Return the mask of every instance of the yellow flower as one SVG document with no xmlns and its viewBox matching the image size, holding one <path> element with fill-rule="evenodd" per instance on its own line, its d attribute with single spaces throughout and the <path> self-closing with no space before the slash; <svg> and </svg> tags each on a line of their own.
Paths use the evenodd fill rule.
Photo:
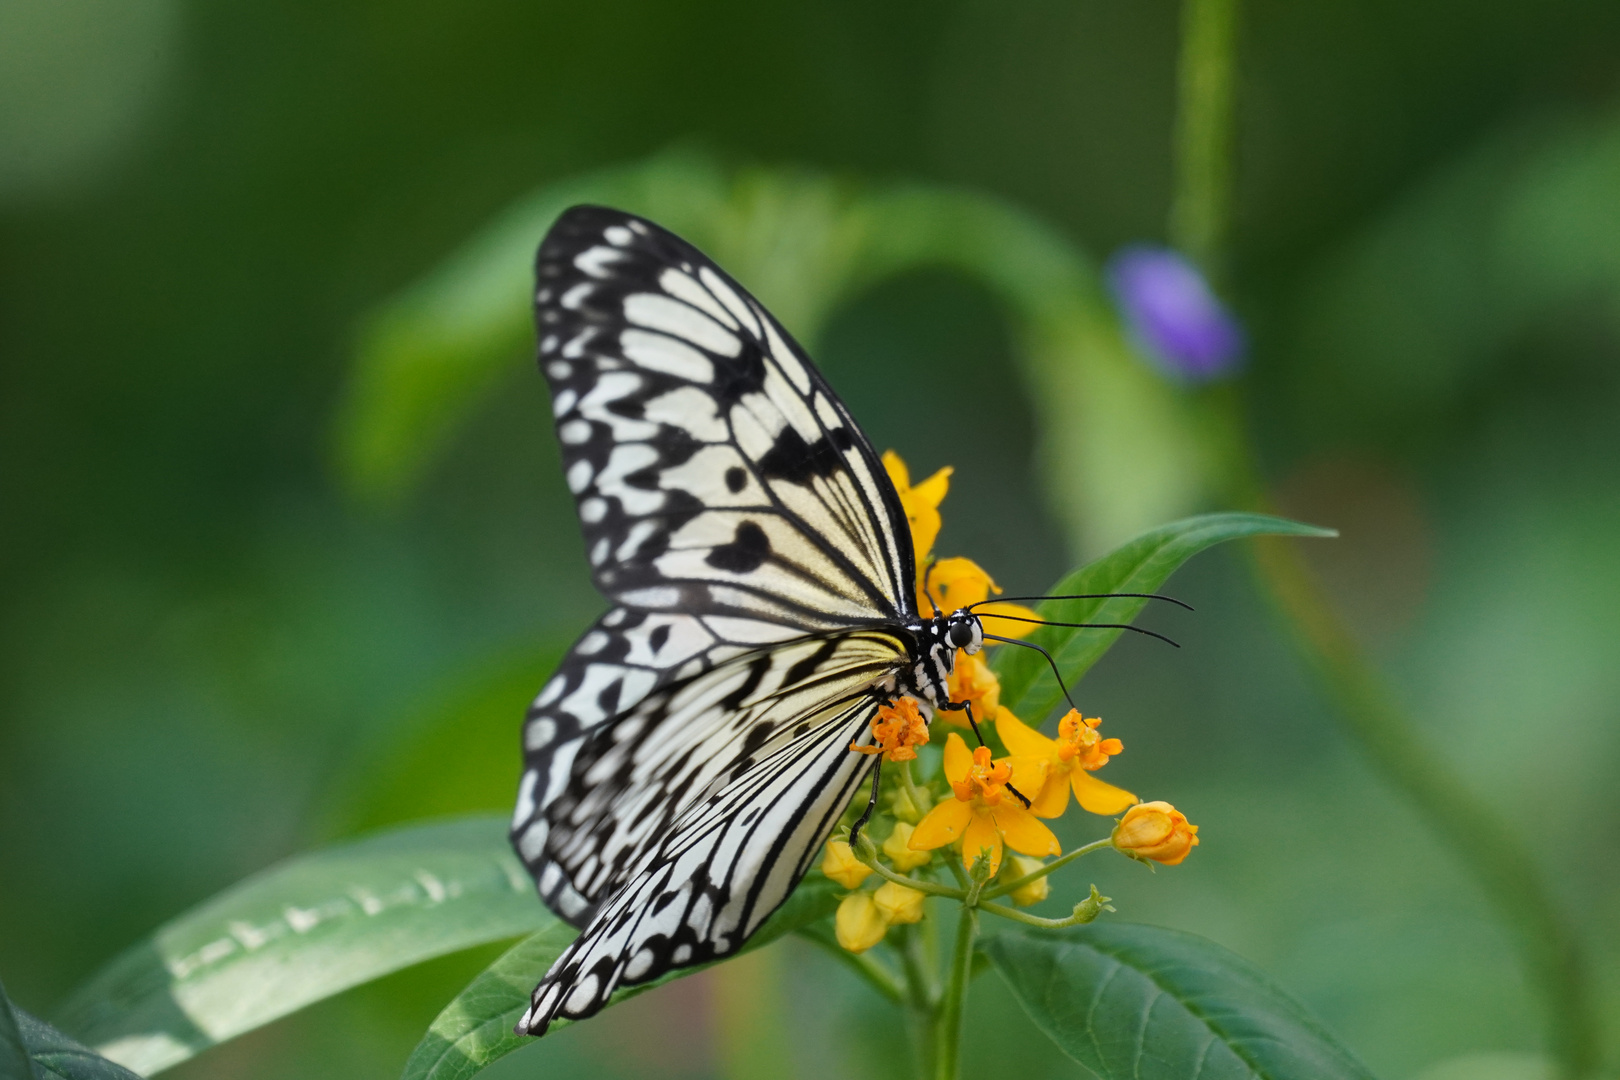
<svg viewBox="0 0 1620 1080">
<path fill-rule="evenodd" d="M 881 942 L 886 934 L 888 922 L 874 900 L 873 894 L 862 891 L 850 893 L 841 902 L 835 914 L 835 932 L 838 943 L 846 950 L 857 953 L 863 952 Z"/>
<path fill-rule="evenodd" d="M 1044 876 L 1022 886 L 1008 894 L 1016 906 L 1029 906 L 1046 900 L 1050 893 L 1050 876 Z M 1040 859 L 1023 856 L 1013 856 L 1009 859 L 1010 867 L 1008 872 L 1011 878 L 1015 879 L 1040 870 L 1046 864 Z"/>
<path fill-rule="evenodd" d="M 873 745 L 850 745 L 849 749 L 862 754 L 883 753 L 885 761 L 896 762 L 914 760 L 917 756 L 914 746 L 929 742 L 928 726 L 916 701 L 908 697 L 902 697 L 880 707 L 870 724 L 875 740 Z"/>
<path fill-rule="evenodd" d="M 955 796 L 936 805 L 915 828 L 908 846 L 918 850 L 931 850 L 961 840 L 963 863 L 970 868 L 981 852 L 989 854 L 991 875 L 999 868 L 1004 845 L 1028 855 L 1056 855 L 1062 851 L 1056 837 L 1007 788 L 1009 782 L 1021 792 L 1039 790 L 1044 779 L 1045 764 L 1035 759 L 994 762 L 987 746 L 970 752 L 959 735 L 950 733 L 944 752 L 944 771 Z"/>
<path fill-rule="evenodd" d="M 993 620 L 985 623 L 986 632 L 1005 637 L 1024 637 L 1034 629 L 1036 623 L 1017 620 L 1039 618 L 1033 610 L 1015 603 L 1003 602 L 986 603 L 989 597 L 1002 591 L 986 571 L 972 560 L 964 557 L 952 557 L 936 561 L 929 569 L 925 563 L 919 563 L 919 573 L 923 578 L 918 594 L 919 611 L 925 618 L 936 614 L 933 601 L 937 600 L 942 611 L 949 612 L 962 608 L 983 605 L 975 611 L 982 620 Z M 1002 618 L 1010 615 L 1017 619 Z"/>
<path fill-rule="evenodd" d="M 954 470 L 948 466 L 941 469 L 915 487 L 911 485 L 908 467 L 892 449 L 883 453 L 882 462 L 899 495 L 902 508 L 909 524 L 919 571 L 927 562 L 941 527 L 941 519 L 938 508 L 948 492 L 950 477 Z"/>
<path fill-rule="evenodd" d="M 1198 827 L 1190 824 L 1184 815 L 1167 802 L 1157 801 L 1134 805 L 1114 829 L 1111 842 L 1119 851 L 1136 858 L 1155 861 L 1168 866 L 1178 865 L 1199 842 L 1197 835 Z"/>
<path fill-rule="evenodd" d="M 830 840 L 827 844 L 821 868 L 824 875 L 848 889 L 855 889 L 872 873 L 871 869 L 856 858 L 849 843 L 839 840 Z"/>
<path fill-rule="evenodd" d="M 927 864 L 932 857 L 930 852 L 913 850 L 908 845 L 914 831 L 914 826 L 903 821 L 899 821 L 883 844 L 881 850 L 895 868 L 903 873 Z"/>
<path fill-rule="evenodd" d="M 1000 685 L 997 677 L 984 660 L 982 653 L 970 655 L 958 650 L 952 672 L 946 681 L 952 702 L 967 702 L 972 704 L 975 719 L 982 724 L 995 719 L 999 705 Z M 966 710 L 942 710 L 937 717 L 947 723 L 961 727 L 968 727 Z"/>
<path fill-rule="evenodd" d="M 873 895 L 873 901 L 888 925 L 909 924 L 919 922 L 924 914 L 925 893 L 890 881 L 879 887 Z"/>
<path fill-rule="evenodd" d="M 1100 719 L 1084 719 L 1073 709 L 1060 722 L 1058 739 L 1054 740 L 1025 725 L 1007 709 L 1001 708 L 997 718 L 997 731 L 1016 762 L 1025 758 L 1043 762 L 1046 767 L 1044 783 L 1038 793 L 1025 792 L 1032 800 L 1032 811 L 1039 817 L 1056 818 L 1066 810 L 1071 789 L 1083 808 L 1092 813 L 1110 815 L 1119 813 L 1138 801 L 1135 795 L 1093 777 L 1090 773 L 1106 764 L 1110 756 L 1122 752 L 1123 747 L 1119 739 L 1103 739 L 1097 731 Z"/>
</svg>

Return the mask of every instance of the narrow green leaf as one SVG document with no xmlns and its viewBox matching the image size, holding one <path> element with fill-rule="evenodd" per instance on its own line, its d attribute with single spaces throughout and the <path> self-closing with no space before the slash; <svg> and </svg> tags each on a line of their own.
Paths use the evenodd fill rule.
<svg viewBox="0 0 1620 1080">
<path fill-rule="evenodd" d="M 0 1078 L 7 1080 L 27 1080 L 35 1075 L 30 1059 L 29 1049 L 20 1030 L 18 1016 L 1 982 L 0 984 Z"/>
<path fill-rule="evenodd" d="M 410 1056 L 402 1080 L 466 1080 L 500 1058 L 528 1044 L 530 1040 L 512 1033 L 538 980 L 573 939 L 577 931 L 559 922 L 528 937 L 497 959 L 441 1012 Z M 806 879 L 741 950 L 747 953 L 832 914 L 843 891 L 818 873 Z M 649 984 L 623 989 L 614 996 L 610 1005 L 704 969 L 713 964 L 676 970 Z M 566 1020 L 553 1023 L 551 1031 L 567 1025 Z"/>
<path fill-rule="evenodd" d="M 29 1051 L 37 1080 L 141 1080 L 137 1074 L 87 1048 L 54 1027 L 22 1010 L 15 1010 L 18 1026 Z M 11 1074 L 0 1071 L 0 1075 L 11 1080 Z"/>
<path fill-rule="evenodd" d="M 1029 1016 L 1065 1053 L 1104 1080 L 1369 1080 L 1373 1076 L 1322 1024 L 1253 965 L 1212 942 L 1184 933 L 1150 926 L 1109 923 L 1060 931 L 1011 931 L 987 940 L 984 949 Z"/>
<path fill-rule="evenodd" d="M 143 1074 L 152 1074 L 212 1046 L 351 987 L 436 956 L 532 931 L 549 919 L 520 863 L 508 848 L 504 818 L 473 817 L 401 828 L 291 859 L 245 881 L 174 920 L 112 962 L 72 996 L 62 1015 L 63 1026 L 104 1055 Z"/>
<path fill-rule="evenodd" d="M 1331 537 L 1335 532 L 1270 516 L 1248 513 L 1216 513 L 1189 518 L 1154 529 L 1130 541 L 1095 562 L 1066 576 L 1050 589 L 1052 595 L 1156 592 L 1174 571 L 1194 555 L 1227 540 L 1260 535 Z M 1062 693 L 1044 657 L 1034 650 L 1005 645 L 997 648 L 992 664 L 1001 681 L 1001 702 L 1030 724 L 1039 724 L 1062 700 Z M 1038 629 L 1026 639 L 1047 649 L 1071 686 L 1080 679 L 1124 631 L 1116 629 L 1077 629 L 1050 627 Z M 1116 598 L 1103 600 L 1047 601 L 1037 608 L 1042 617 L 1063 622 L 1130 624 L 1149 601 L 1137 598 Z M 996 633 L 993 621 L 987 628 Z"/>
</svg>

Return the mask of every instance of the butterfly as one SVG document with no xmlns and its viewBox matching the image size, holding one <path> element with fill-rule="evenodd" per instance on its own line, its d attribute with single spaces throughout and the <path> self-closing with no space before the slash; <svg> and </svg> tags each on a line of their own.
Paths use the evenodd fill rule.
<svg viewBox="0 0 1620 1080">
<path fill-rule="evenodd" d="M 735 953 L 791 893 L 875 764 L 870 723 L 881 706 L 907 696 L 931 711 L 954 708 L 946 684 L 958 649 L 975 654 L 987 636 L 972 610 L 920 615 L 914 548 L 898 494 L 867 437 L 802 348 L 756 299 L 696 248 L 649 221 L 619 211 L 580 205 L 560 215 L 537 252 L 535 305 L 540 367 L 549 384 L 565 479 L 575 500 L 594 583 L 615 605 L 580 637 L 528 710 L 523 732 L 525 763 L 510 838 L 546 905 L 582 932 L 542 977 L 516 1032 L 539 1036 L 556 1018 L 583 1019 L 602 1009 L 616 990 Z"/>
</svg>

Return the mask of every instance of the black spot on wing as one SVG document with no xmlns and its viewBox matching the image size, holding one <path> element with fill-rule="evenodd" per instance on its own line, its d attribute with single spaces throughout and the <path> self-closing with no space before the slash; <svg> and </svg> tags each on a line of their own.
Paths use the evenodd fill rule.
<svg viewBox="0 0 1620 1080">
<path fill-rule="evenodd" d="M 712 388 L 713 396 L 726 407 L 736 403 L 746 395 L 759 392 L 763 389 L 767 375 L 765 355 L 761 345 L 747 334 L 741 336 L 742 347 L 735 357 L 715 357 L 715 378 Z"/>
<path fill-rule="evenodd" d="M 771 553 L 770 541 L 762 528 L 753 521 L 745 520 L 738 524 L 732 541 L 712 549 L 706 559 L 708 564 L 724 571 L 741 574 L 751 573 L 764 563 Z"/>
<path fill-rule="evenodd" d="M 771 449 L 760 458 L 758 465 L 761 474 L 768 479 L 780 479 L 801 485 L 809 483 L 814 477 L 827 478 L 847 470 L 848 466 L 841 453 L 828 435 L 808 443 L 799 432 L 787 426 L 778 435 Z M 842 429 L 834 429 L 833 436 L 842 433 Z"/>
</svg>

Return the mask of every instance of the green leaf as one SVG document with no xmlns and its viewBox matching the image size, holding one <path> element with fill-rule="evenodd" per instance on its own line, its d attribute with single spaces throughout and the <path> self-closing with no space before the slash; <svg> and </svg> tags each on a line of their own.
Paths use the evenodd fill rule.
<svg viewBox="0 0 1620 1080">
<path fill-rule="evenodd" d="M 174 920 L 112 962 L 75 993 L 63 1010 L 62 1026 L 102 1054 L 141 1073 L 151 1074 L 321 999 L 432 957 L 529 932 L 551 919 L 535 896 L 529 877 L 508 847 L 504 818 L 475 817 L 402 828 L 290 859 L 245 881 Z"/>
<path fill-rule="evenodd" d="M 1253 965 L 1210 941 L 1180 932 L 1149 926 L 1114 923 L 1078 927 L 1063 931 L 1011 931 L 987 940 L 984 949 L 1033 1022 L 1069 1056 L 1105 1080 L 1371 1080 L 1372 1074 L 1317 1020 Z"/>
<path fill-rule="evenodd" d="M 27 1045 L 20 1030 L 18 1016 L 3 986 L 0 982 L 0 1076 L 9 1080 L 24 1080 L 35 1075 Z"/>
<path fill-rule="evenodd" d="M 512 1031 L 528 1004 L 535 984 L 577 934 L 573 928 L 560 923 L 538 932 L 511 948 L 468 985 L 437 1017 L 407 1061 L 402 1080 L 465 1080 L 504 1056 L 527 1045 L 531 1040 Z M 832 914 L 843 891 L 825 877 L 813 875 L 806 879 L 750 940 L 741 952 L 751 951 Z M 648 984 L 619 990 L 610 1005 L 714 965 L 708 964 L 674 971 Z M 554 1022 L 551 1031 L 567 1025 L 567 1020 Z"/>
<path fill-rule="evenodd" d="M 1051 588 L 1051 594 L 1153 593 L 1190 557 L 1227 540 L 1260 535 L 1332 537 L 1336 532 L 1256 513 L 1219 513 L 1192 517 L 1154 529 L 1128 542 L 1102 558 L 1066 576 Z M 1001 703 L 1031 724 L 1039 724 L 1062 700 L 1062 693 L 1044 657 L 1034 650 L 1005 645 L 998 647 L 992 665 L 1001 681 Z M 1079 629 L 1047 627 L 1036 630 L 1027 639 L 1050 652 L 1071 687 L 1101 657 L 1123 631 L 1116 629 Z M 1138 598 L 1115 598 L 1102 600 L 1046 601 L 1037 610 L 1044 618 L 1066 622 L 1129 624 L 1149 601 Z M 995 633 L 994 621 L 986 628 Z"/>
<path fill-rule="evenodd" d="M 22 1036 L 29 1050 L 38 1080 L 140 1080 L 138 1074 L 92 1051 L 54 1027 L 22 1010 L 17 1010 L 16 1015 Z"/>
</svg>

